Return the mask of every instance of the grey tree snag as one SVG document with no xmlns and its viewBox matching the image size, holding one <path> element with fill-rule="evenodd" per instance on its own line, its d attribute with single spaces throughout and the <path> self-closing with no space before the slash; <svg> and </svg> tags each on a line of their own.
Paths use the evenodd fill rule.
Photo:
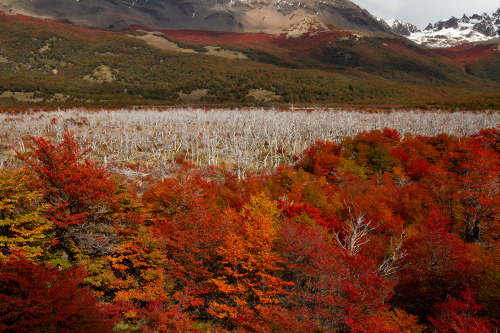
<svg viewBox="0 0 500 333">
<path fill-rule="evenodd" d="M 33 112 L 15 115 L 0 113 L 0 135 L 2 142 L 0 149 L 0 162 L 4 165 L 15 163 L 13 148 L 23 152 L 25 140 L 32 136 L 50 137 L 60 140 L 65 129 L 73 130 L 81 145 L 92 150 L 91 157 L 116 168 L 121 162 L 135 163 L 140 162 L 152 173 L 164 175 L 166 170 L 159 170 L 171 166 L 173 159 L 181 156 L 199 165 L 226 165 L 228 169 L 243 177 L 249 172 L 266 168 L 272 170 L 282 163 L 291 163 L 294 157 L 318 140 L 340 141 L 347 136 L 353 136 L 361 132 L 389 127 L 398 130 L 402 135 L 406 133 L 429 136 L 445 133 L 461 136 L 473 134 L 484 128 L 493 127 L 500 122 L 500 112 L 423 112 L 418 110 L 369 113 L 357 110 L 319 109 L 306 112 L 302 111 L 284 112 L 272 109 L 233 110 L 221 109 L 211 110 L 174 108 L 166 110 L 147 109 L 127 110 L 123 109 L 94 111 L 80 109 Z M 124 170 L 127 174 L 134 175 L 133 170 Z"/>
</svg>

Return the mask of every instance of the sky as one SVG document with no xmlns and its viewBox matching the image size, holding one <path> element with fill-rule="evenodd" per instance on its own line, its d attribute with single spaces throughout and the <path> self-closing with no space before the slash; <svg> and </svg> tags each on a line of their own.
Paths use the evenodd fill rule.
<svg viewBox="0 0 500 333">
<path fill-rule="evenodd" d="M 374 16 L 385 19 L 391 19 L 396 18 L 402 21 L 412 23 L 423 30 L 429 23 L 434 23 L 440 20 L 447 19 L 452 16 L 461 17 L 465 14 L 467 15 L 487 13 L 490 15 L 500 8 L 500 0 L 350 0 L 369 11 Z"/>
</svg>

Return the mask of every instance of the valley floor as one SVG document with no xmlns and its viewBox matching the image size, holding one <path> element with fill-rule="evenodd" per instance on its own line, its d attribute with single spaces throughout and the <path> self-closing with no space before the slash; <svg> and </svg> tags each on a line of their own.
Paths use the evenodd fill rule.
<svg viewBox="0 0 500 333">
<path fill-rule="evenodd" d="M 354 136 L 362 132 L 389 128 L 397 130 L 401 135 L 414 135 L 433 136 L 442 133 L 458 136 L 468 136 L 488 127 L 496 127 L 500 122 L 500 112 L 491 111 L 461 112 L 406 110 L 381 111 L 348 109 L 322 109 L 306 108 L 287 111 L 260 108 L 222 109 L 171 108 L 167 109 L 146 109 L 89 110 L 83 109 L 55 110 L 14 114 L 0 113 L 0 137 L 4 138 L 0 150 L 0 163 L 6 166 L 16 162 L 14 150 L 24 152 L 31 136 L 61 139 L 65 130 L 72 132 L 84 149 L 90 149 L 90 156 L 97 161 L 118 168 L 128 165 L 140 166 L 144 174 L 153 174 L 161 177 L 177 157 L 198 165 L 224 165 L 230 170 L 243 174 L 263 169 L 272 170 L 282 163 L 292 163 L 301 152 L 317 141 L 328 141 L 339 142 L 349 136 Z M 124 168 L 123 172 L 134 173 Z"/>
<path fill-rule="evenodd" d="M 453 112 L 329 110 L 307 110 L 286 112 L 270 109 L 207 110 L 195 109 L 86 110 L 76 109 L 0 115 L 0 332 L 304 332 L 392 332 L 490 332 L 498 330 L 500 283 L 500 137 L 498 112 Z"/>
</svg>

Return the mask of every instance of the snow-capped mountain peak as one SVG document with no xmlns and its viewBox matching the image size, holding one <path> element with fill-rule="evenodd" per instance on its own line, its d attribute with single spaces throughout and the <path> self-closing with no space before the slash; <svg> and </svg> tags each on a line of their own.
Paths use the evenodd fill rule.
<svg viewBox="0 0 500 333">
<path fill-rule="evenodd" d="M 391 27 L 392 27 L 393 31 L 400 35 L 407 37 L 409 36 L 413 33 L 420 31 L 416 26 L 410 23 L 403 22 L 397 19 L 392 19 L 390 20 L 386 20 L 386 23 Z"/>
<path fill-rule="evenodd" d="M 404 23 L 398 20 L 389 20 L 385 22 L 392 28 L 393 32 L 409 39 L 419 44 L 430 47 L 449 47 L 465 43 L 485 41 L 496 37 L 500 37 L 500 7 L 496 12 L 491 15 L 484 13 L 481 15 L 475 14 L 471 16 L 464 15 L 460 18 L 452 17 L 446 20 L 442 20 L 433 24 L 431 22 L 425 29 L 421 30 L 410 23 Z"/>
</svg>

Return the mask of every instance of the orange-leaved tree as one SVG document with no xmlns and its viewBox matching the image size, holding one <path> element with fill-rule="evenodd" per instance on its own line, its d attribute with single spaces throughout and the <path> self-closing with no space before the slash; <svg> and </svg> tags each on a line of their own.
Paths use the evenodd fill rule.
<svg viewBox="0 0 500 333">
<path fill-rule="evenodd" d="M 174 289 L 178 291 L 187 288 L 199 295 L 208 293 L 213 288 L 208 286 L 208 281 L 215 276 L 214 265 L 216 265 L 217 257 L 216 249 L 222 244 L 223 237 L 226 233 L 224 220 L 216 207 L 211 206 L 214 200 L 213 196 L 205 187 L 209 185 L 197 175 L 183 174 L 178 179 L 166 179 L 160 182 L 145 193 L 143 197 L 146 212 L 149 216 L 149 221 L 155 233 L 161 238 L 162 248 L 167 258 L 167 269 L 174 282 Z"/>
<path fill-rule="evenodd" d="M 239 214 L 232 210 L 226 210 L 226 217 L 231 225 L 230 231 L 226 234 L 223 243 L 217 251 L 221 259 L 222 266 L 217 275 L 212 281 L 216 289 L 216 294 L 210 305 L 209 313 L 230 326 L 237 325 L 253 330 L 260 329 L 266 329 L 266 323 L 259 321 L 260 313 L 265 313 L 279 305 L 279 296 L 285 294 L 284 286 L 290 285 L 274 275 L 279 269 L 278 264 L 280 260 L 279 255 L 274 251 L 273 246 L 276 240 L 279 226 L 278 216 L 279 212 L 276 203 L 267 198 L 264 194 L 250 197 L 250 202 L 245 205 Z"/>
</svg>

